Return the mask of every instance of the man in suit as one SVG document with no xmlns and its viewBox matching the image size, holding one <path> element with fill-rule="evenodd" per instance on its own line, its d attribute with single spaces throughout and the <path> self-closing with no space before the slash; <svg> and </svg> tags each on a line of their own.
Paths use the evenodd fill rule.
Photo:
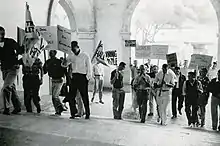
<svg viewBox="0 0 220 146">
<path fill-rule="evenodd" d="M 180 69 L 180 67 L 175 67 L 174 71 L 176 75 L 177 78 L 175 79 L 177 79 L 174 87 L 172 93 L 172 119 L 178 118 L 177 117 L 177 106 L 176 108 L 177 99 L 178 97 L 178 110 L 180 115 L 182 115 L 181 108 L 182 110 L 184 98 L 182 95 L 182 91 L 183 83 L 185 82 L 186 78 L 181 72 Z"/>
</svg>

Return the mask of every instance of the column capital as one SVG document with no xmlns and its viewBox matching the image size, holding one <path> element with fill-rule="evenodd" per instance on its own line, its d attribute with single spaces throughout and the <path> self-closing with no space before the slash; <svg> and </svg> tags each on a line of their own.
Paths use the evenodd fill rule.
<svg viewBox="0 0 220 146">
<path fill-rule="evenodd" d="M 78 38 L 81 39 L 94 39 L 95 37 L 96 32 L 87 32 L 83 31 L 85 32 L 77 32 Z"/>
<path fill-rule="evenodd" d="M 120 32 L 120 34 L 123 40 L 129 40 L 131 35 L 131 32 Z"/>
</svg>

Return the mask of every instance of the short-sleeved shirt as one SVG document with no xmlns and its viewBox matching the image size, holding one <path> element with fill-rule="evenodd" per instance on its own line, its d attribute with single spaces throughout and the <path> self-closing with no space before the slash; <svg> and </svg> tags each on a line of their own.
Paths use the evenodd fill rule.
<svg viewBox="0 0 220 146">
<path fill-rule="evenodd" d="M 22 73 L 25 75 L 38 75 L 39 74 L 41 69 L 42 69 L 42 63 L 40 59 L 38 58 L 37 58 L 31 67 L 27 66 L 26 67 L 23 63 L 22 66 Z"/>
<path fill-rule="evenodd" d="M 113 87 L 118 89 L 123 88 L 123 77 L 122 73 L 119 72 L 118 74 L 120 75 L 118 77 L 113 84 Z M 116 70 L 115 70 L 111 72 L 111 79 L 110 77 L 111 81 L 116 75 Z"/>
</svg>

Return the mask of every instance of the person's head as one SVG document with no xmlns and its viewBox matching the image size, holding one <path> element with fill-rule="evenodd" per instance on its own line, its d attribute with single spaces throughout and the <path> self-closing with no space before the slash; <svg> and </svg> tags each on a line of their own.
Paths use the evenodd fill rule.
<svg viewBox="0 0 220 146">
<path fill-rule="evenodd" d="M 217 62 L 213 62 L 213 67 L 211 68 L 215 69 L 217 66 Z"/>
<path fill-rule="evenodd" d="M 71 44 L 71 49 L 74 54 L 77 54 L 78 53 L 80 49 L 79 50 L 78 42 L 76 41 L 72 41 Z"/>
<path fill-rule="evenodd" d="M 145 73 L 145 66 L 144 65 L 140 65 L 139 69 L 140 71 L 140 73 Z"/>
<path fill-rule="evenodd" d="M 190 72 L 189 71 L 188 76 L 189 81 L 192 81 L 196 79 L 196 73 L 194 72 Z"/>
<path fill-rule="evenodd" d="M 217 77 L 219 81 L 220 79 L 220 70 L 218 70 Z"/>
<path fill-rule="evenodd" d="M 184 60 L 183 66 L 186 67 L 188 66 L 188 60 Z"/>
<path fill-rule="evenodd" d="M 151 72 L 154 73 L 158 73 L 158 66 L 157 65 L 153 65 L 151 69 Z"/>
<path fill-rule="evenodd" d="M 207 75 L 208 71 L 206 68 L 202 68 L 199 72 L 200 76 L 205 77 Z"/>
<path fill-rule="evenodd" d="M 5 37 L 5 30 L 1 25 L 0 27 L 0 42 L 2 42 Z"/>
<path fill-rule="evenodd" d="M 134 60 L 134 66 L 137 66 L 137 60 Z"/>
<path fill-rule="evenodd" d="M 121 61 L 118 67 L 118 70 L 121 71 L 125 69 L 126 63 L 122 62 Z"/>
<path fill-rule="evenodd" d="M 167 73 L 168 69 L 168 65 L 167 64 L 163 64 L 162 67 L 163 73 Z"/>
<path fill-rule="evenodd" d="M 175 67 L 174 71 L 176 75 L 180 75 L 180 67 Z"/>
<path fill-rule="evenodd" d="M 49 53 L 50 58 L 55 58 L 57 53 L 57 51 L 55 50 L 50 50 Z"/>
</svg>

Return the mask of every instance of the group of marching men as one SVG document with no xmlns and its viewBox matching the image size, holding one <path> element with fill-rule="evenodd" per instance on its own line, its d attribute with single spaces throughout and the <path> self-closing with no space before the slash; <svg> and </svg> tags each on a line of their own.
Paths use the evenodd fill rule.
<svg viewBox="0 0 220 146">
<path fill-rule="evenodd" d="M 52 102 L 55 109 L 55 115 L 61 115 L 62 112 L 67 110 L 66 102 L 70 103 L 69 104 L 71 119 L 85 115 L 85 119 L 89 119 L 90 117 L 89 97 L 88 92 L 88 84 L 89 80 L 93 77 L 96 83 L 94 87 L 92 102 L 94 100 L 97 90 L 99 90 L 99 103 L 104 104 L 102 97 L 103 75 L 104 71 L 99 62 L 96 62 L 92 69 L 91 61 L 89 55 L 81 50 L 76 40 L 71 42 L 72 53 L 65 58 L 58 59 L 56 56 L 57 52 L 56 50 L 51 50 L 49 53 L 50 58 L 43 64 L 39 58 L 34 58 L 31 60 L 27 58 L 28 54 L 24 55 L 25 51 L 24 47 L 19 46 L 17 42 L 10 38 L 5 38 L 5 29 L 0 26 L 0 57 L 1 67 L 3 78 L 4 83 L 1 92 L 1 99 L 3 96 L 4 108 L 3 114 L 8 115 L 13 114 L 17 114 L 21 112 L 21 103 L 17 94 L 16 89 L 15 83 L 14 83 L 19 71 L 20 65 L 22 65 L 23 82 L 24 96 L 24 103 L 27 112 L 32 113 L 32 105 L 32 100 L 37 110 L 37 114 L 41 112 L 40 99 L 39 93 L 40 87 L 43 83 L 43 78 L 44 74 L 48 74 L 51 79 L 52 85 Z M 67 92 L 65 92 L 65 97 L 63 101 L 60 100 L 59 95 L 64 83 L 64 79 L 66 80 L 66 84 L 69 88 Z M 11 103 L 13 104 L 14 110 L 10 112 Z M 21 59 L 17 59 L 19 55 L 23 55 Z"/>
<path fill-rule="evenodd" d="M 20 64 L 22 65 L 24 96 L 24 102 L 27 112 L 32 112 L 31 102 L 32 100 L 39 114 L 41 110 L 39 92 L 40 87 L 43 83 L 43 75 L 47 73 L 51 79 L 52 83 L 52 101 L 57 115 L 61 115 L 62 112 L 68 110 L 64 103 L 68 102 L 71 116 L 70 119 L 74 119 L 76 117 L 80 117 L 85 114 L 85 119 L 90 119 L 90 111 L 88 89 L 88 83 L 92 76 L 95 80 L 93 96 L 91 100 L 93 103 L 97 89 L 99 93 L 99 103 L 104 104 L 102 97 L 103 79 L 104 73 L 102 65 L 98 62 L 92 67 L 89 55 L 81 50 L 77 41 L 71 41 L 71 49 L 73 53 L 67 56 L 67 58 L 59 59 L 56 56 L 57 51 L 53 50 L 49 51 L 50 58 L 43 65 L 39 58 L 35 58 L 31 66 L 26 62 L 25 56 L 18 60 L 18 55 L 24 54 L 24 48 L 19 46 L 15 40 L 9 38 L 5 38 L 5 29 L 0 26 L 0 57 L 1 67 L 4 83 L 1 92 L 1 97 L 3 97 L 4 105 L 4 109 L 3 114 L 8 115 L 21 113 L 21 105 L 16 91 L 15 80 L 19 71 Z M 133 107 L 135 111 L 139 108 L 141 122 L 144 123 L 146 118 L 148 99 L 150 106 L 150 112 L 147 116 L 153 116 L 153 101 L 155 100 L 157 104 L 157 113 L 158 117 L 157 121 L 161 123 L 161 125 L 166 125 L 167 117 L 167 108 L 170 101 L 172 98 L 172 119 L 177 118 L 177 112 L 176 103 L 178 98 L 178 109 L 180 116 L 182 113 L 183 102 L 185 101 L 185 110 L 189 126 L 199 126 L 203 127 L 205 124 L 205 115 L 206 107 L 211 92 L 211 104 L 212 126 L 213 130 L 220 130 L 220 124 L 218 109 L 220 106 L 220 70 L 216 72 L 216 63 L 214 63 L 214 67 L 208 72 L 212 75 L 211 79 L 207 77 L 208 70 L 205 68 L 201 68 L 197 78 L 197 71 L 189 72 L 187 70 L 187 79 L 183 74 L 184 70 L 182 70 L 178 67 L 170 67 L 166 64 L 162 65 L 162 70 L 158 72 L 158 66 L 151 66 L 148 64 L 142 65 L 138 68 L 135 60 L 134 65 L 130 65 L 132 76 L 132 81 Z M 123 71 L 126 67 L 126 63 L 120 62 L 118 67 L 111 72 L 110 83 L 112 84 L 113 112 L 114 119 L 122 119 L 122 114 L 124 106 L 125 96 L 123 81 Z M 62 104 L 59 96 L 64 80 L 64 76 L 66 79 L 66 83 L 69 87 L 69 91 L 65 93 L 65 97 Z M 10 112 L 11 101 L 14 107 L 14 111 Z"/>
<path fill-rule="evenodd" d="M 157 112 L 158 116 L 157 121 L 161 123 L 161 125 L 166 125 L 167 117 L 167 108 L 171 100 L 172 107 L 172 119 L 177 118 L 177 109 L 181 116 L 184 100 L 185 102 L 185 110 L 188 121 L 188 125 L 191 127 L 204 127 L 205 124 L 206 106 L 208 104 L 208 100 L 211 94 L 211 106 L 212 126 L 213 130 L 220 130 L 220 117 L 218 112 L 218 108 L 220 108 L 220 70 L 218 71 L 216 70 L 217 62 L 213 62 L 213 66 L 208 72 L 207 68 L 200 68 L 198 72 L 197 70 L 187 72 L 187 77 L 181 72 L 182 68 L 175 66 L 169 66 L 163 63 L 162 70 L 158 72 L 158 67 L 155 65 L 150 67 L 149 64 L 141 65 L 138 69 L 137 65 L 137 61 L 135 59 L 134 65 L 130 65 L 131 70 L 133 79 L 131 84 L 132 86 L 133 102 L 132 106 L 135 112 L 138 107 L 139 111 L 140 118 L 142 123 L 146 122 L 145 121 L 147 110 L 147 104 L 149 99 L 150 111 L 149 116 L 153 116 L 153 102 L 155 99 L 157 106 Z M 178 100 L 178 109 L 177 106 L 177 98 Z M 148 68 L 150 68 L 150 72 L 148 72 Z"/>
</svg>

